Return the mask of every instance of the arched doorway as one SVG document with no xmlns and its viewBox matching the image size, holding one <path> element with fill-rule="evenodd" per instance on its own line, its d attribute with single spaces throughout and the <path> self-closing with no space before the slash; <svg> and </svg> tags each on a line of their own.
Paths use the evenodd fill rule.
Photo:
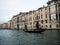
<svg viewBox="0 0 60 45">
<path fill-rule="evenodd" d="M 17 28 L 19 31 L 19 24 L 17 24 Z"/>
<path fill-rule="evenodd" d="M 39 30 L 39 21 L 36 21 L 36 29 Z"/>
<path fill-rule="evenodd" d="M 27 30 L 27 25 L 25 25 L 25 30 Z"/>
</svg>

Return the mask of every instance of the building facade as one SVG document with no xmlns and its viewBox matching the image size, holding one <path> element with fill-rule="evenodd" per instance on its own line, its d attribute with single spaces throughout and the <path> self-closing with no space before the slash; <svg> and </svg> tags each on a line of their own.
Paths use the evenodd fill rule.
<svg viewBox="0 0 60 45">
<path fill-rule="evenodd" d="M 60 29 L 60 1 L 58 0 L 50 0 L 46 3 L 49 5 L 41 7 L 36 10 L 31 11 L 27 12 L 21 12 L 18 14 L 12 17 L 11 21 L 8 22 L 8 29 L 10 27 L 12 29 L 38 29 L 42 28 L 47 29 Z M 2 27 L 1 25 L 0 27 Z"/>
<path fill-rule="evenodd" d="M 30 11 L 27 13 L 23 15 L 24 19 L 24 23 L 23 21 L 24 25 L 23 23 L 24 27 L 24 28 L 31 29 L 41 28 L 39 27 L 43 28 L 50 29 L 59 29 L 60 27 L 60 1 L 59 0 L 55 1 L 56 0 L 50 0 L 47 4 L 49 5 L 45 7 L 44 5 L 43 7 L 36 9 L 38 10 Z M 36 26 L 37 23 L 37 28 Z"/>
<path fill-rule="evenodd" d="M 1 23 L 1 28 L 4 29 L 8 29 L 8 23 L 3 23 L 2 25 Z"/>
<path fill-rule="evenodd" d="M 50 28 L 60 28 L 60 1 L 58 0 L 52 0 L 47 3 L 49 8 L 49 18 Z"/>
<path fill-rule="evenodd" d="M 3 25 L 1 23 L 0 25 L 0 29 L 1 29 Z"/>
<path fill-rule="evenodd" d="M 12 20 L 11 23 L 11 29 L 18 29 L 19 27 L 19 15 L 14 15 L 16 16 L 13 16 L 11 20 Z M 17 28 L 17 26 L 18 26 L 18 27 Z"/>
</svg>

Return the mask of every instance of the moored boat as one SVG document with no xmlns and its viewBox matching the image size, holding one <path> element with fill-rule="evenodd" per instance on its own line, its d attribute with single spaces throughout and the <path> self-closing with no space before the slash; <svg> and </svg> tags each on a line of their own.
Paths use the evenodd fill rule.
<svg viewBox="0 0 60 45">
<path fill-rule="evenodd" d="M 38 30 L 24 30 L 25 32 L 34 33 L 40 33 L 45 31 L 45 29 L 40 29 Z"/>
</svg>

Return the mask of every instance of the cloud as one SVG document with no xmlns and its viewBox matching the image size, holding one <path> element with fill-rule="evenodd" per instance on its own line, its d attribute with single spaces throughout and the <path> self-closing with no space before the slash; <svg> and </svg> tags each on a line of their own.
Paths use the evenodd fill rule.
<svg viewBox="0 0 60 45">
<path fill-rule="evenodd" d="M 9 19 L 10 21 L 11 16 L 1 16 L 0 14 L 0 24 L 3 23 L 8 22 Z"/>
<path fill-rule="evenodd" d="M 34 10 L 40 7 L 44 4 L 46 4 L 47 0 L 0 0 L 0 21 L 6 21 L 10 20 L 12 16 L 18 14 L 19 12 L 23 12 L 27 11 Z"/>
<path fill-rule="evenodd" d="M 5 20 L 5 21 L 10 19 L 11 17 L 11 15 L 6 16 L 4 15 L 0 15 L 0 20 Z"/>
<path fill-rule="evenodd" d="M 0 4 L 1 5 L 0 9 L 9 9 L 14 10 L 12 9 L 17 10 L 24 10 L 27 9 L 25 10 L 36 9 L 38 7 L 43 6 L 41 5 L 46 4 L 44 3 L 48 1 L 46 0 L 3 0 L 4 3 Z"/>
<path fill-rule="evenodd" d="M 19 13 L 19 12 L 15 10 L 5 10 L 7 9 L 3 10 L 1 8 L 0 13 L 0 22 L 3 21 L 1 22 L 6 22 L 12 18 L 14 14 L 15 15 Z"/>
</svg>

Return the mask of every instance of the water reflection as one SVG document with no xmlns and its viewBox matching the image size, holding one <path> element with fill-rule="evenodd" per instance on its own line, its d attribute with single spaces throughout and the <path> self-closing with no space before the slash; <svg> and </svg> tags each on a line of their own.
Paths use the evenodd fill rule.
<svg viewBox="0 0 60 45">
<path fill-rule="evenodd" d="M 60 31 L 58 30 L 49 30 L 42 33 L 27 33 L 21 30 L 17 31 L 19 30 L 0 30 L 0 45 L 60 45 Z"/>
</svg>

